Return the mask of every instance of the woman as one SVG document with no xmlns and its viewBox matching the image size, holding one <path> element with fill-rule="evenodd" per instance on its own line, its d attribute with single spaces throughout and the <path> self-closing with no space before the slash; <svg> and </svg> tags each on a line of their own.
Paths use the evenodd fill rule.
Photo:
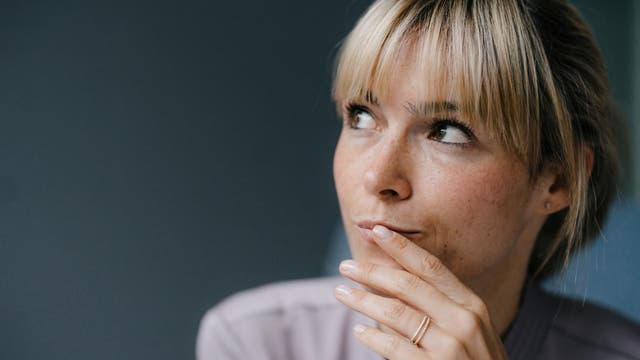
<svg viewBox="0 0 640 360">
<path fill-rule="evenodd" d="M 616 157 L 612 136 L 614 124 L 603 64 L 591 32 L 572 6 L 561 0 L 448 0 L 378 0 L 368 9 L 344 43 L 338 59 L 333 94 L 344 124 L 334 159 L 334 176 L 343 220 L 354 259 L 342 262 L 340 272 L 356 284 L 343 286 L 337 279 L 309 280 L 272 285 L 236 295 L 211 310 L 202 322 L 197 349 L 199 359 L 403 359 L 640 359 L 640 327 L 604 309 L 548 295 L 538 288 L 537 282 L 559 270 L 576 247 L 594 239 L 616 189 Z"/>
</svg>

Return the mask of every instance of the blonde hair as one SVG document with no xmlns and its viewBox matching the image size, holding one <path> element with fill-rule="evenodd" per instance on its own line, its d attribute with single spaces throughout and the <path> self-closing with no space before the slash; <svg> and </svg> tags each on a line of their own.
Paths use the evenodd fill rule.
<svg viewBox="0 0 640 360">
<path fill-rule="evenodd" d="M 372 4 L 345 40 L 338 56 L 334 78 L 333 97 L 339 110 L 352 101 L 368 101 L 383 96 L 400 56 L 415 56 L 423 86 L 418 93 L 426 98 L 456 99 L 462 113 L 473 121 L 481 121 L 505 148 L 527 164 L 532 182 L 546 169 L 561 171 L 562 186 L 566 186 L 571 196 L 570 207 L 550 216 L 538 236 L 529 267 L 530 276 L 546 276 L 560 269 L 577 247 L 592 240 L 599 232 L 612 198 L 617 190 L 617 158 L 613 137 L 613 112 L 603 62 L 590 30 L 575 8 L 561 0 L 378 0 Z M 593 152 L 593 167 L 590 173 L 585 151 L 588 147 Z"/>
</svg>

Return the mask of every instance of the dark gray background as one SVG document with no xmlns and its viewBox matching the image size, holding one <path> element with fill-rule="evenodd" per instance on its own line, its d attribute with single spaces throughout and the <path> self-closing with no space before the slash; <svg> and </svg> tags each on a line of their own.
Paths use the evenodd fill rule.
<svg viewBox="0 0 640 360">
<path fill-rule="evenodd" d="M 3 1 L 0 5 L 0 278 L 0 359 L 192 359 L 198 321 L 207 308 L 234 291 L 271 281 L 320 275 L 338 210 L 331 175 L 332 150 L 338 135 L 338 124 L 329 96 L 334 49 L 368 1 L 106 1 Z M 623 111 L 629 113 L 632 96 L 632 1 L 602 2 L 595 0 L 578 2 L 593 25 L 606 55 L 615 95 Z"/>
</svg>

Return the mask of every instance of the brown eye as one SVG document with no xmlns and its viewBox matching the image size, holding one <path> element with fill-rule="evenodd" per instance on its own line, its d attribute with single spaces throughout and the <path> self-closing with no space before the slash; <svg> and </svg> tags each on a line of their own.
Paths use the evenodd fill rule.
<svg viewBox="0 0 640 360">
<path fill-rule="evenodd" d="M 375 122 L 373 118 L 369 113 L 365 112 L 358 112 L 354 117 L 352 123 L 352 127 L 356 128 L 357 129 L 374 129 L 375 127 Z"/>
<path fill-rule="evenodd" d="M 465 126 L 453 120 L 439 120 L 432 126 L 432 130 L 428 137 L 431 139 L 443 143 L 460 145 L 472 142 L 473 136 L 470 130 Z"/>
<path fill-rule="evenodd" d="M 368 110 L 364 107 L 352 104 L 348 106 L 347 111 L 347 118 L 349 126 L 353 129 L 375 129 L 376 125 L 375 120 Z"/>
</svg>

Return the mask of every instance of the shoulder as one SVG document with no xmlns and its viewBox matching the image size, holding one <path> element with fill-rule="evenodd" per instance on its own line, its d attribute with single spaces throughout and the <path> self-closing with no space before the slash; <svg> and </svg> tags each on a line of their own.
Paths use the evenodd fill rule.
<svg viewBox="0 0 640 360">
<path fill-rule="evenodd" d="M 557 351 L 561 349 L 572 349 L 586 353 L 584 359 L 601 359 L 640 360 L 640 325 L 637 324 L 613 311 L 592 303 L 555 296 L 553 296 L 558 303 L 557 311 L 548 335 L 548 341 L 555 342 Z"/>
<path fill-rule="evenodd" d="M 313 353 L 318 359 L 336 357 L 331 353 L 350 347 L 344 342 L 353 337 L 347 335 L 358 316 L 334 299 L 333 288 L 345 280 L 338 277 L 326 278 L 280 282 L 240 292 L 224 300 L 206 313 L 201 322 L 197 342 L 197 358 L 201 360 L 208 359 L 292 359 L 304 357 L 302 352 Z"/>
</svg>

